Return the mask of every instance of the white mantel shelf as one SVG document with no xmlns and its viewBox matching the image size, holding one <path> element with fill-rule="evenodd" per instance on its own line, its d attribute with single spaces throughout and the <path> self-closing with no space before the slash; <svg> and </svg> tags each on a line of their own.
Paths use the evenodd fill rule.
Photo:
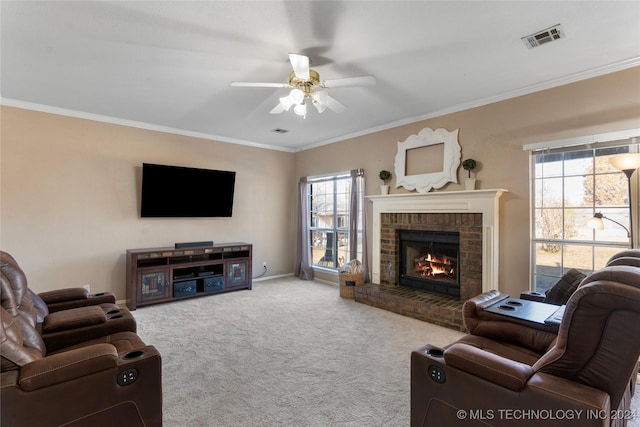
<svg viewBox="0 0 640 427">
<path fill-rule="evenodd" d="M 499 199 L 502 194 L 509 191 L 505 189 L 481 189 L 483 190 L 418 193 L 409 193 L 366 196 L 372 204 L 373 212 L 373 230 L 372 241 L 373 245 L 372 258 L 372 279 L 374 283 L 380 283 L 381 214 L 386 213 L 482 213 L 483 238 L 482 271 L 483 279 L 482 288 L 483 292 L 499 288 L 498 282 L 499 252 Z"/>
</svg>

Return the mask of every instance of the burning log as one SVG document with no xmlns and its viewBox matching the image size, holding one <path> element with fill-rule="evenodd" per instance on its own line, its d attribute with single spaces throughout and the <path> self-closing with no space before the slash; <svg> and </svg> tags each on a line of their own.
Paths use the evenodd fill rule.
<svg viewBox="0 0 640 427">
<path fill-rule="evenodd" d="M 428 254 L 415 260 L 415 271 L 420 274 L 421 277 L 436 278 L 439 276 L 445 276 L 449 278 L 456 276 L 455 263 L 450 258 L 445 256 L 439 257 L 435 257 L 428 253 Z"/>
</svg>

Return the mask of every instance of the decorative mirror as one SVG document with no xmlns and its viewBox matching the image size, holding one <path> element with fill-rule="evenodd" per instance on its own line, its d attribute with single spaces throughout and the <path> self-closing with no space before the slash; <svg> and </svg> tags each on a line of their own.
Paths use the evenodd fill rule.
<svg viewBox="0 0 640 427">
<path fill-rule="evenodd" d="M 403 142 L 399 142 L 395 162 L 396 187 L 402 186 L 408 190 L 415 190 L 423 194 L 434 188 L 440 188 L 449 182 L 457 183 L 457 170 L 460 164 L 461 150 L 458 140 L 458 128 L 453 133 L 441 128 L 436 130 L 425 128 L 418 133 L 410 136 Z"/>
</svg>

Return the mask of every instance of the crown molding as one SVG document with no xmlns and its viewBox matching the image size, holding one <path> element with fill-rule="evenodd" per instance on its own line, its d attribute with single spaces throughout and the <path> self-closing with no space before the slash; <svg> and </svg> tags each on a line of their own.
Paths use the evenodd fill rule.
<svg viewBox="0 0 640 427">
<path fill-rule="evenodd" d="M 165 126 L 102 115 L 74 110 L 23 101 L 2 97 L 0 100 L 0 105 L 53 114 L 113 124 L 130 127 L 178 135 L 228 143 L 249 146 L 257 148 L 288 152 L 292 153 L 296 150 L 290 148 L 258 143 L 200 132 L 192 131 Z"/>
<path fill-rule="evenodd" d="M 348 139 L 354 138 L 410 124 L 486 105 L 553 88 L 624 70 L 633 67 L 640 66 L 640 56 L 622 61 L 555 79 L 550 80 L 511 91 L 498 95 L 477 100 L 469 103 L 459 104 L 440 110 L 423 115 L 403 119 L 396 121 L 386 123 L 382 125 L 301 147 L 295 151 L 302 151 L 342 141 Z"/>
</svg>

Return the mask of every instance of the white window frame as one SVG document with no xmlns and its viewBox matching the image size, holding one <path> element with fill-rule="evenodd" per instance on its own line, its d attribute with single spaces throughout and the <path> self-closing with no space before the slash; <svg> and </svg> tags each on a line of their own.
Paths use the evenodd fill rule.
<svg viewBox="0 0 640 427">
<path fill-rule="evenodd" d="M 559 244 L 562 252 L 566 246 L 572 245 L 591 246 L 593 255 L 597 248 L 614 248 L 618 250 L 623 250 L 631 245 L 627 242 L 614 242 L 598 240 L 595 234 L 593 240 L 585 240 L 565 239 L 564 221 L 561 239 L 545 239 L 536 237 L 536 187 L 535 164 L 536 155 L 552 152 L 566 152 L 584 149 L 595 149 L 626 145 L 630 146 L 630 152 L 638 152 L 638 144 L 640 140 L 640 129 L 632 129 L 630 130 L 590 136 L 525 145 L 522 149 L 531 151 L 530 186 L 531 201 L 530 206 L 530 289 L 536 291 L 544 291 L 544 288 L 537 288 L 537 275 L 559 279 L 568 269 L 575 267 L 566 263 L 561 253 L 560 257 L 561 263 L 558 276 L 541 274 L 537 272 L 536 245 L 542 243 Z M 633 206 L 632 213 L 633 223 L 638 225 L 638 176 L 640 172 L 636 172 L 632 177 L 632 192 L 629 202 Z M 601 267 L 606 260 L 592 259 L 592 270 Z M 594 213 L 599 210 L 594 201 L 592 208 Z M 564 203 L 561 208 L 563 215 L 567 212 Z M 564 170 L 561 176 L 564 180 L 566 176 Z M 612 223 L 605 226 L 614 226 Z M 596 171 L 592 172 L 596 176 Z M 627 204 L 626 209 L 630 209 Z"/>
<path fill-rule="evenodd" d="M 313 205 L 312 201 L 313 195 L 313 191 L 309 188 L 309 227 L 308 232 L 310 236 L 309 242 L 310 246 L 310 250 L 313 255 L 314 244 L 313 232 L 330 232 L 334 233 L 334 238 L 332 250 L 334 255 L 331 265 L 314 263 L 312 259 L 311 267 L 315 269 L 324 269 L 333 271 L 337 271 L 340 265 L 340 260 L 338 256 L 339 245 L 339 241 L 338 237 L 339 233 L 343 233 L 348 237 L 348 211 L 349 207 L 347 203 L 346 221 L 340 221 L 338 218 L 346 213 L 337 213 L 337 200 L 338 196 L 337 191 L 337 180 L 345 180 L 350 181 L 351 177 L 349 172 L 336 173 L 338 174 L 313 177 L 309 177 L 306 184 L 310 186 L 324 182 L 333 182 L 333 227 L 330 227 L 314 225 L 313 216 Z M 346 222 L 345 226 L 340 227 L 341 222 Z"/>
</svg>

